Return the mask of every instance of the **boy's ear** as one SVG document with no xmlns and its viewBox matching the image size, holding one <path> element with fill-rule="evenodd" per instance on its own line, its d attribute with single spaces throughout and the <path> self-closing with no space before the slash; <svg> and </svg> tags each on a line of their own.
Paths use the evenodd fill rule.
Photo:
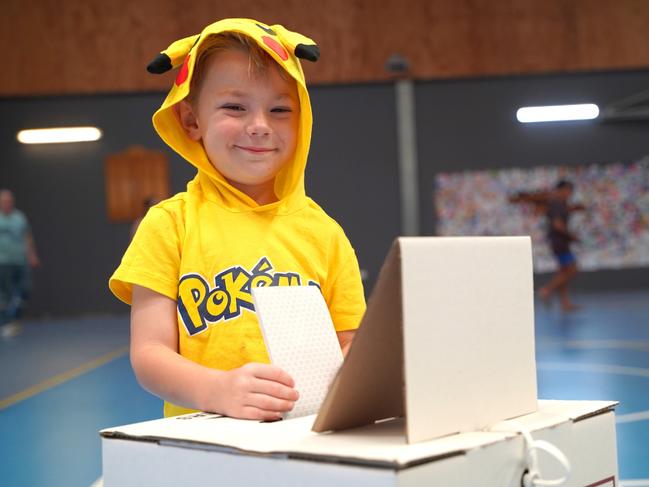
<svg viewBox="0 0 649 487">
<path fill-rule="evenodd" d="M 182 127 L 190 139 L 198 142 L 201 138 L 199 133 L 198 120 L 191 103 L 186 100 L 182 100 L 176 104 L 174 108 Z"/>
</svg>

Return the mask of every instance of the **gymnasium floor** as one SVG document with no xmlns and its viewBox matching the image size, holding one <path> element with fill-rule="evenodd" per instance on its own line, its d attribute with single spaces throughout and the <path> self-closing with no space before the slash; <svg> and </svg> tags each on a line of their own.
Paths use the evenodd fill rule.
<svg viewBox="0 0 649 487">
<path fill-rule="evenodd" d="M 0 341 L 0 485 L 8 487 L 36 486 L 65 487 L 90 487 L 101 474 L 100 440 L 97 431 L 105 427 L 151 419 L 161 416 L 161 403 L 137 385 L 127 357 L 128 316 L 97 317 L 24 323 L 23 333 L 9 340 Z M 579 295 L 574 299 L 585 307 L 569 316 L 536 303 L 536 323 L 539 397 L 559 399 L 613 399 L 621 402 L 617 412 L 618 456 L 621 485 L 628 487 L 649 486 L 649 291 Z"/>
</svg>

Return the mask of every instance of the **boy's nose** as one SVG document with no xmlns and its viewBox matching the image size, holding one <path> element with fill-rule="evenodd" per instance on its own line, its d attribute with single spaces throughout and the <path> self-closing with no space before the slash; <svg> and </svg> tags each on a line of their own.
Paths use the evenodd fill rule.
<svg viewBox="0 0 649 487">
<path fill-rule="evenodd" d="M 254 136 L 264 136 L 270 134 L 271 130 L 267 119 L 265 114 L 255 114 L 251 119 L 248 125 L 247 130 L 249 135 Z"/>
</svg>

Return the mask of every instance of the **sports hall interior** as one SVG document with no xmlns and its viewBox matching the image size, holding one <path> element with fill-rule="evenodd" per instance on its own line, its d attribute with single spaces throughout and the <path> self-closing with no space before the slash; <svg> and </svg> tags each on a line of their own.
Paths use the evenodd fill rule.
<svg viewBox="0 0 649 487">
<path fill-rule="evenodd" d="M 227 17 L 253 18 L 304 33 L 316 41 L 322 54 L 317 63 L 303 62 L 315 117 L 305 182 L 307 193 L 341 224 L 357 252 L 368 298 L 392 242 L 397 236 L 507 235 L 490 224 L 474 227 L 451 211 L 445 212 L 440 187 L 460 176 L 474 180 L 510 181 L 507 191 L 549 189 L 514 185 L 538 176 L 550 186 L 556 174 L 575 183 L 575 199 L 586 204 L 586 217 L 576 220 L 574 231 L 586 235 L 575 249 L 580 269 L 569 290 L 578 310 L 564 312 L 556 300 L 534 299 L 538 398 L 615 400 L 619 474 L 621 486 L 649 486 L 649 42 L 649 2 L 644 0 L 345 0 L 178 2 L 170 0 L 5 1 L 0 23 L 4 67 L 0 87 L 0 187 L 12 190 L 16 205 L 29 219 L 41 263 L 33 271 L 33 291 L 17 332 L 0 339 L 0 486 L 86 487 L 102 483 L 100 429 L 162 417 L 162 402 L 138 385 L 129 362 L 129 308 L 110 293 L 107 282 L 129 244 L 132 221 L 141 213 L 144 196 L 165 198 L 182 191 L 196 170 L 164 144 L 152 127 L 151 118 L 174 81 L 175 71 L 155 76 L 144 69 L 157 53 L 177 39 L 197 33 L 208 23 Z M 589 120 L 521 124 L 515 115 L 522 106 L 597 104 L 600 115 Z M 103 136 L 93 142 L 29 145 L 18 142 L 16 133 L 25 129 L 93 125 Z M 539 246 L 547 265 L 535 266 L 535 290 L 548 283 L 556 269 Z M 524 209 L 507 204 L 506 190 L 495 197 L 510 215 Z M 490 222 L 489 204 L 470 215 Z M 537 245 L 543 246 L 542 218 L 537 218 Z"/>
</svg>

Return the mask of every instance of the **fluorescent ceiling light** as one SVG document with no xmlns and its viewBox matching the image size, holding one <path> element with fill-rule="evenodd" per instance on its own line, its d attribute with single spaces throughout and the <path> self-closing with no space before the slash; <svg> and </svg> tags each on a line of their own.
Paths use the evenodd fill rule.
<svg viewBox="0 0 649 487">
<path fill-rule="evenodd" d="M 525 107 L 518 109 L 516 116 L 519 122 L 523 123 L 540 122 L 580 120 L 587 120 L 596 118 L 599 114 L 599 109 L 597 105 L 593 104 L 575 104 L 571 105 L 563 105 L 545 106 Z"/>
<path fill-rule="evenodd" d="M 25 144 L 65 143 L 91 141 L 95 141 L 101 138 L 102 134 L 101 130 L 95 127 L 86 126 L 84 127 L 64 127 L 56 128 L 34 129 L 22 130 L 18 132 L 17 137 L 18 141 Z"/>
</svg>

